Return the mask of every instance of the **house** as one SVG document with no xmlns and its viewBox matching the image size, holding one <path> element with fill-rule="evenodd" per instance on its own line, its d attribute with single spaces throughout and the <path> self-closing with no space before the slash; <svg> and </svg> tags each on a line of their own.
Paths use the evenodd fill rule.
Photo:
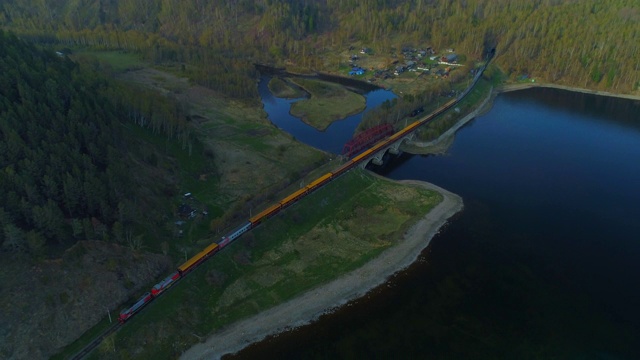
<svg viewBox="0 0 640 360">
<path fill-rule="evenodd" d="M 359 75 L 363 75 L 366 71 L 366 70 L 360 67 L 353 67 L 351 71 L 349 73 L 350 76 Z"/>
<path fill-rule="evenodd" d="M 453 63 L 457 60 L 457 55 L 455 54 L 448 54 L 450 55 L 442 56 L 441 59 L 442 62 Z"/>
<path fill-rule="evenodd" d="M 407 61 L 406 64 L 406 68 L 409 69 L 410 69 L 416 66 L 416 62 L 414 61 Z"/>
<path fill-rule="evenodd" d="M 405 71 L 405 67 L 401 65 L 399 66 L 397 66 L 394 73 L 395 75 L 399 75 L 399 74 L 404 72 Z"/>
<path fill-rule="evenodd" d="M 362 54 L 370 54 L 372 52 L 370 48 L 364 47 L 366 48 L 362 48 L 360 52 Z"/>
<path fill-rule="evenodd" d="M 193 211 L 192 207 L 187 204 L 181 204 L 178 209 L 179 215 L 183 218 L 189 217 L 192 214 L 194 210 Z"/>
</svg>

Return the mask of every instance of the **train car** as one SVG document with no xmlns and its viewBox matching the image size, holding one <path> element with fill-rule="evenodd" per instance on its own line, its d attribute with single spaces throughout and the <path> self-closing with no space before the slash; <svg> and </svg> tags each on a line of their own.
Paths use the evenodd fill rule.
<svg viewBox="0 0 640 360">
<path fill-rule="evenodd" d="M 352 168 L 354 165 L 353 160 L 350 160 L 348 161 L 337 169 L 335 169 L 332 173 L 332 179 L 333 179 L 341 175 L 345 172 Z"/>
<path fill-rule="evenodd" d="M 221 249 L 240 236 L 244 233 L 248 231 L 252 228 L 252 226 L 251 222 L 248 222 L 244 224 L 235 229 L 229 234 L 225 236 L 222 237 L 220 242 L 218 244 L 220 248 Z"/>
<path fill-rule="evenodd" d="M 333 175 L 331 172 L 330 172 L 312 181 L 307 187 L 307 191 L 312 191 L 323 185 L 331 179 Z"/>
<path fill-rule="evenodd" d="M 381 141 L 377 143 L 371 148 L 370 149 L 370 155 L 372 155 L 380 149 L 389 144 L 389 142 L 387 141 Z"/>
<path fill-rule="evenodd" d="M 405 135 L 413 130 L 417 127 L 421 125 L 422 125 L 422 121 L 415 121 L 396 133 L 390 137 L 391 142 L 392 142 L 401 137 Z"/>
<path fill-rule="evenodd" d="M 181 276 L 183 276 L 187 273 L 192 270 L 204 260 L 219 250 L 219 245 L 216 243 L 212 243 L 203 250 L 184 263 L 178 267 L 178 272 L 179 270 Z"/>
<path fill-rule="evenodd" d="M 162 293 L 163 292 L 175 283 L 180 277 L 180 274 L 177 270 L 176 272 L 172 274 L 159 283 L 154 286 L 151 291 L 151 294 L 155 297 Z"/>
<path fill-rule="evenodd" d="M 370 156 L 373 152 L 373 148 L 371 148 L 358 155 L 351 160 L 355 166 L 355 164 L 357 164 L 367 157 Z"/>
<path fill-rule="evenodd" d="M 253 225 L 251 226 L 255 226 L 262 221 L 278 212 L 281 208 L 281 204 L 277 203 L 266 209 L 255 216 L 251 217 L 249 221 Z"/>
<path fill-rule="evenodd" d="M 305 187 L 300 189 L 289 195 L 280 201 L 280 203 L 283 208 L 289 205 L 298 200 L 305 195 L 308 191 L 307 187 Z"/>
<path fill-rule="evenodd" d="M 152 294 L 148 292 L 141 296 L 134 305 L 129 308 L 122 311 L 119 315 L 118 320 L 120 323 L 124 323 L 153 299 Z"/>
</svg>

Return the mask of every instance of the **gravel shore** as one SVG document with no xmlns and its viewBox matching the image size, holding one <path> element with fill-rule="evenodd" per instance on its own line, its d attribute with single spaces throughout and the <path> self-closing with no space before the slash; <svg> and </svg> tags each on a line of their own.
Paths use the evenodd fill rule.
<svg viewBox="0 0 640 360">
<path fill-rule="evenodd" d="M 364 295 L 371 290 L 385 282 L 391 275 L 407 267 L 417 259 L 422 250 L 426 248 L 433 237 L 451 216 L 462 210 L 463 202 L 459 196 L 432 184 L 413 180 L 400 182 L 405 184 L 422 186 L 440 192 L 443 196 L 443 201 L 434 208 L 408 231 L 398 244 L 388 249 L 378 257 L 356 270 L 287 302 L 223 329 L 213 335 L 204 342 L 193 347 L 184 353 L 180 359 L 218 359 L 224 355 L 234 353 L 253 343 L 275 334 L 310 323 L 326 313 Z"/>
<path fill-rule="evenodd" d="M 636 94 L 622 94 L 596 90 L 554 84 L 548 83 L 525 83 L 523 84 L 514 84 L 504 85 L 499 88 L 497 92 L 506 92 L 515 91 L 537 87 L 555 88 L 569 91 L 585 93 L 603 96 L 622 98 L 634 100 L 640 100 L 640 95 Z"/>
</svg>

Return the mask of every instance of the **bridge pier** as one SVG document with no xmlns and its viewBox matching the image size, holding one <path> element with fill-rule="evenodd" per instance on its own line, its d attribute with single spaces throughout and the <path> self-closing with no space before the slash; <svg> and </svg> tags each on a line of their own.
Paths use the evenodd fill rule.
<svg viewBox="0 0 640 360">
<path fill-rule="evenodd" d="M 379 166 L 383 165 L 383 156 L 385 152 L 382 152 L 382 155 L 378 156 L 379 155 L 374 156 L 371 161 L 372 163 Z"/>
<path fill-rule="evenodd" d="M 381 166 L 384 164 L 383 158 L 387 151 L 393 155 L 398 156 L 404 152 L 400 150 L 401 144 L 405 141 L 409 142 L 413 140 L 415 136 L 413 132 L 407 135 L 396 141 L 392 144 L 384 148 L 379 149 L 371 158 L 360 163 L 359 168 L 365 169 L 369 161 L 376 165 Z"/>
</svg>

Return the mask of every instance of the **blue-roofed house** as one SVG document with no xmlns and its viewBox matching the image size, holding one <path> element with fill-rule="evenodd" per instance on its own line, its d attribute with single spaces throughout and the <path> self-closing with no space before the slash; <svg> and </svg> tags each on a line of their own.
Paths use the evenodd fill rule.
<svg viewBox="0 0 640 360">
<path fill-rule="evenodd" d="M 364 69 L 360 67 L 354 67 L 349 73 L 350 76 L 359 75 L 363 75 L 365 73 L 365 69 Z"/>
</svg>

